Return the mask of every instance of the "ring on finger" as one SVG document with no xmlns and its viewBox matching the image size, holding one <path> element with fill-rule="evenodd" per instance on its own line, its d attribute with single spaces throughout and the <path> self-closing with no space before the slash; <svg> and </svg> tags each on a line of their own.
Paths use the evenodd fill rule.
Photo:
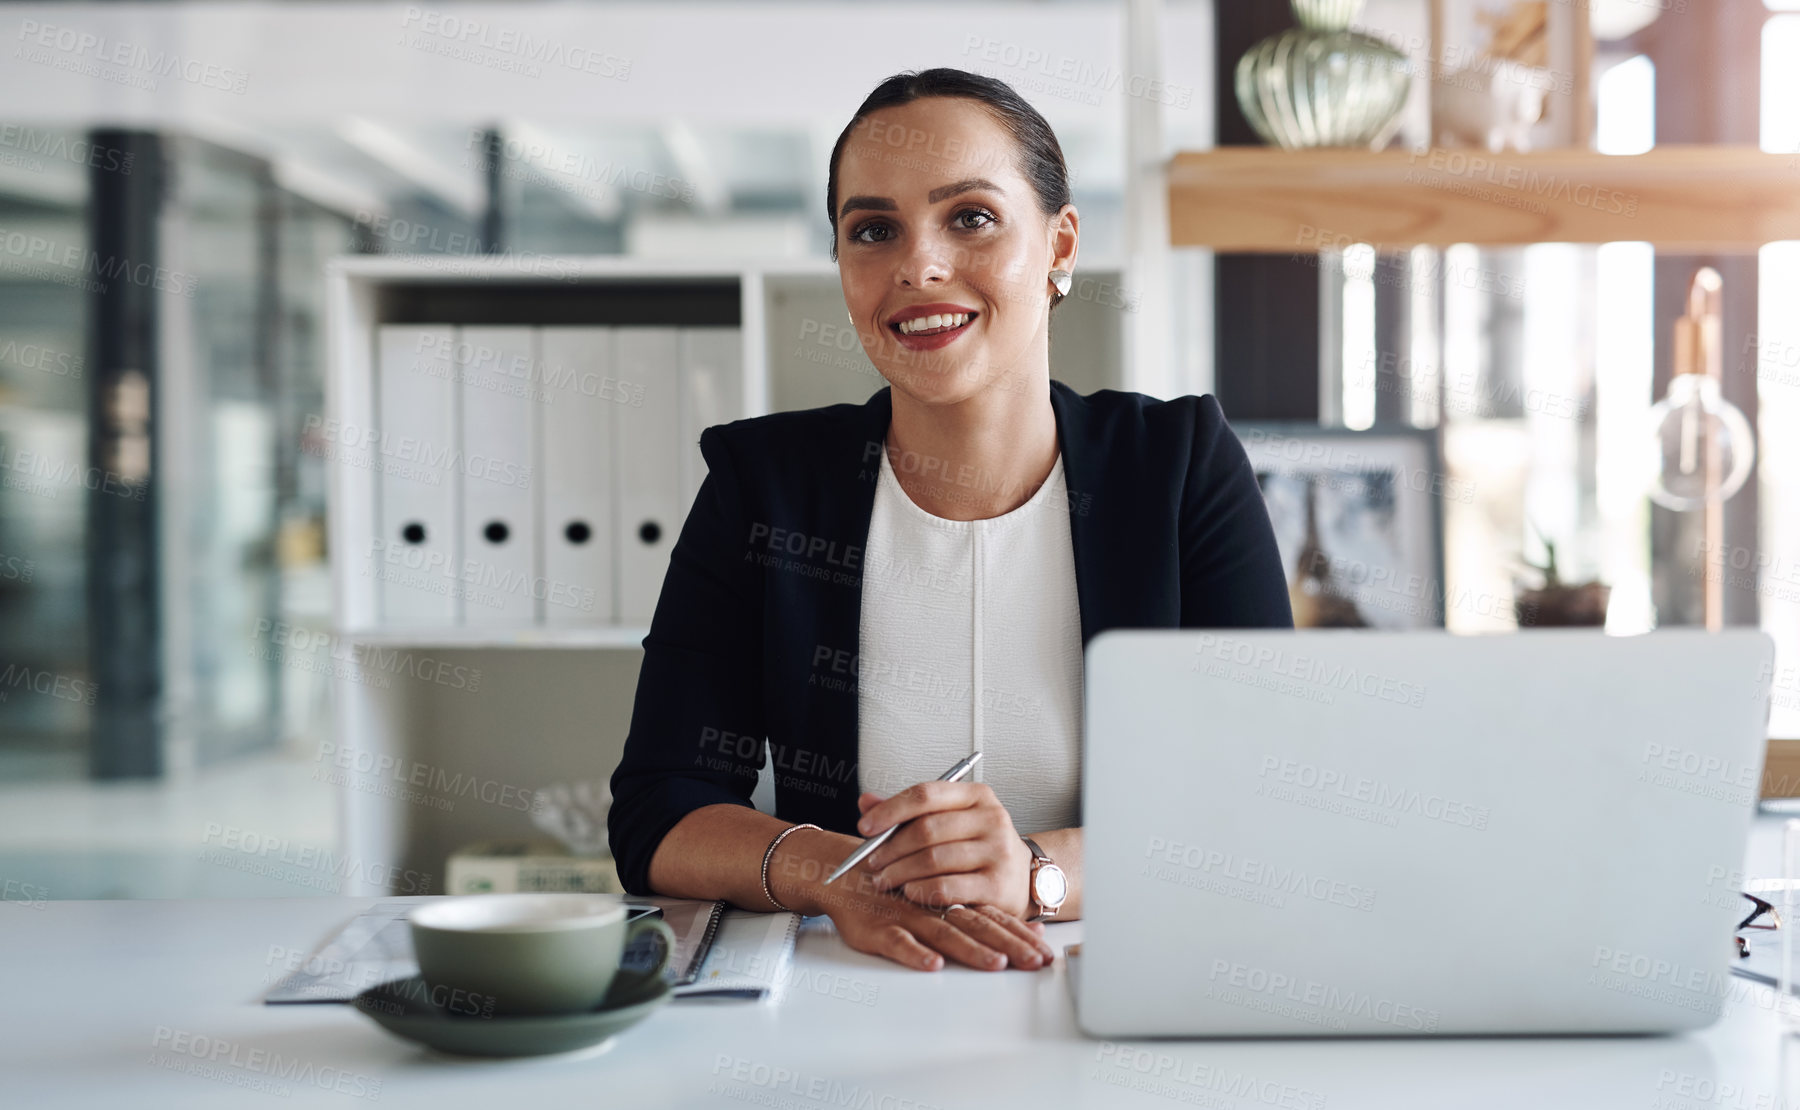
<svg viewBox="0 0 1800 1110">
<path fill-rule="evenodd" d="M 966 907 L 963 903 L 956 903 L 948 906 L 940 913 L 940 919 L 947 922 L 947 915 L 952 910 Z"/>
</svg>

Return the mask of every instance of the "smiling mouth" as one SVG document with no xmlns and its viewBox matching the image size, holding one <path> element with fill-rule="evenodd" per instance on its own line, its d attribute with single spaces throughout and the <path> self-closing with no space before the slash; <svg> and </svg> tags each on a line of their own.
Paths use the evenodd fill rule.
<svg viewBox="0 0 1800 1110">
<path fill-rule="evenodd" d="M 977 318 L 978 313 L 959 313 L 955 314 L 936 314 L 931 316 L 915 318 L 889 326 L 898 334 L 910 337 L 925 337 L 944 334 L 965 328 Z"/>
</svg>

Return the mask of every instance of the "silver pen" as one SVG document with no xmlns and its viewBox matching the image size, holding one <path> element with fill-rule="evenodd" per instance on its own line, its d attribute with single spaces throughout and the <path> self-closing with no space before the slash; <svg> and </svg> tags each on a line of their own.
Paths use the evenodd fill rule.
<svg viewBox="0 0 1800 1110">
<path fill-rule="evenodd" d="M 823 885 L 827 885 L 846 873 L 867 857 L 894 835 L 905 822 L 901 822 L 865 841 L 844 860 L 824 881 Z M 981 752 L 977 751 L 961 759 L 941 776 L 937 781 L 954 782 L 967 775 L 981 757 Z"/>
</svg>

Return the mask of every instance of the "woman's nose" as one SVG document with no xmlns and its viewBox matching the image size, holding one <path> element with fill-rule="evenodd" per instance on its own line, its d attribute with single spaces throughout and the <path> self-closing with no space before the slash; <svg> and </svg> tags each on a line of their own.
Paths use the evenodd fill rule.
<svg viewBox="0 0 1800 1110">
<path fill-rule="evenodd" d="M 943 283 L 949 279 L 955 268 L 954 248 L 934 236 L 925 235 L 915 237 L 900 263 L 895 277 L 900 284 L 921 287 L 929 283 Z"/>
</svg>

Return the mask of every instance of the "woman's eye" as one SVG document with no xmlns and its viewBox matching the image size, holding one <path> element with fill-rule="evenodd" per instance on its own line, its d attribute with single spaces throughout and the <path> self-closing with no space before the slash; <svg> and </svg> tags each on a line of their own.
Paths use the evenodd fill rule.
<svg viewBox="0 0 1800 1110">
<path fill-rule="evenodd" d="M 958 213 L 956 219 L 962 220 L 968 217 L 978 217 L 985 222 L 973 225 L 965 224 L 961 225 L 966 229 L 972 229 L 985 226 L 994 221 L 995 217 L 987 211 L 979 209 L 967 209 Z"/>
<path fill-rule="evenodd" d="M 886 230 L 886 224 L 877 221 L 863 224 L 850 234 L 851 241 L 863 242 L 880 241 L 864 238 L 864 233 L 871 230 Z"/>
</svg>

